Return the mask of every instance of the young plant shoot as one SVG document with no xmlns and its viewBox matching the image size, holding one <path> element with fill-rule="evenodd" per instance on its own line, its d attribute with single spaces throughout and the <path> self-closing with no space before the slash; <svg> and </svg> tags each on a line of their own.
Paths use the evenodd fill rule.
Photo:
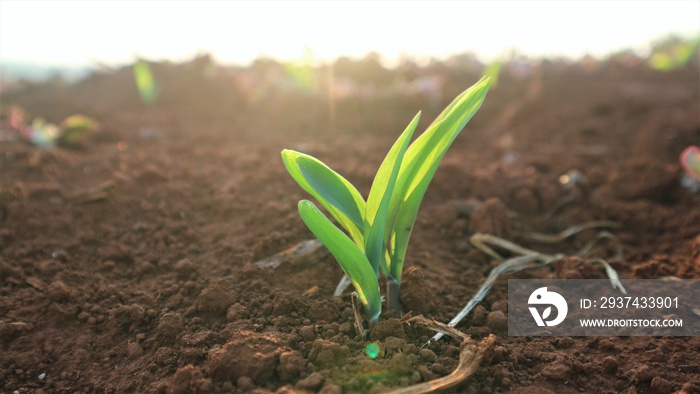
<svg viewBox="0 0 700 394">
<path fill-rule="evenodd" d="M 290 150 L 282 150 L 282 159 L 287 170 L 300 186 L 314 197 L 346 231 L 347 235 L 338 228 L 310 201 L 301 200 L 298 207 L 300 215 L 305 223 L 314 234 L 329 250 L 339 263 L 353 285 L 363 306 L 371 328 L 377 323 L 381 310 L 381 298 L 379 294 L 379 275 L 383 272 L 387 283 L 387 305 L 392 310 L 400 313 L 399 296 L 402 271 L 408 243 L 422 199 L 445 153 L 461 130 L 481 106 L 490 85 L 490 78 L 484 78 L 463 92 L 448 105 L 422 135 L 409 144 L 420 117 L 420 111 L 393 145 L 377 172 L 366 201 L 352 184 L 320 161 L 308 155 Z"/>
</svg>

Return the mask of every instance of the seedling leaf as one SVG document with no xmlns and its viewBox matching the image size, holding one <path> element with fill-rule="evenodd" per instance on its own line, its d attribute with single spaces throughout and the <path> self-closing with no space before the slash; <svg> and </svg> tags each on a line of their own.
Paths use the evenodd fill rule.
<svg viewBox="0 0 700 394">
<path fill-rule="evenodd" d="M 302 155 L 297 157 L 296 161 L 302 174 L 308 183 L 323 199 L 336 208 L 353 222 L 359 228 L 363 228 L 363 218 L 360 209 L 363 201 L 361 196 L 353 186 L 346 180 L 317 159 Z"/>
<path fill-rule="evenodd" d="M 405 153 L 411 138 L 420 118 L 420 111 L 414 118 L 394 144 L 381 165 L 375 177 L 367 200 L 364 226 L 366 237 L 365 251 L 368 259 L 377 274 L 382 262 L 386 255 L 387 232 L 389 227 L 387 223 L 389 206 L 395 189 L 396 182 Z"/>
<path fill-rule="evenodd" d="M 326 165 L 312 157 L 296 151 L 285 149 L 281 154 L 283 162 L 287 170 L 294 180 L 306 191 L 319 201 L 324 208 L 332 215 L 341 226 L 347 230 L 350 236 L 359 247 L 364 250 L 364 246 L 363 225 L 358 226 L 353 219 L 349 217 L 338 208 L 324 198 L 321 193 L 314 188 L 307 180 L 302 171 L 297 160 L 302 157 L 317 161 L 324 166 Z M 338 175 L 347 185 L 349 193 L 353 195 L 353 199 L 357 205 L 357 209 L 362 214 L 365 210 L 365 203 L 361 196 L 353 186 L 343 178 Z M 364 223 L 362 218 L 359 223 Z"/>
<path fill-rule="evenodd" d="M 441 160 L 456 137 L 479 108 L 483 102 L 489 87 L 489 78 L 482 78 L 479 82 L 458 96 L 425 132 L 413 142 L 406 152 L 399 176 L 396 185 L 397 190 L 390 209 L 390 214 L 396 217 L 394 228 L 391 236 L 394 241 L 389 268 L 390 275 L 399 282 L 407 246 L 419 207 L 426 190 L 436 171 Z"/>
<path fill-rule="evenodd" d="M 370 321 L 370 326 L 375 325 L 381 311 L 381 300 L 376 276 L 369 262 L 360 248 L 346 235 L 331 222 L 313 203 L 307 200 L 301 200 L 298 205 L 300 215 L 305 223 L 314 234 L 328 249 L 338 262 L 352 283 Z"/>
</svg>

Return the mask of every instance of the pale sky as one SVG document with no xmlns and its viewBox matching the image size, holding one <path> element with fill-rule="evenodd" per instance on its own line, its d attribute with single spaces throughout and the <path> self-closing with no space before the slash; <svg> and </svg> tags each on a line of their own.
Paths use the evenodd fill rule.
<svg viewBox="0 0 700 394">
<path fill-rule="evenodd" d="M 199 52 L 210 52 L 220 62 L 246 64 L 262 54 L 284 60 L 299 59 L 308 46 L 316 59 L 331 60 L 342 55 L 360 57 L 370 51 L 378 51 L 389 61 L 403 54 L 422 57 L 443 57 L 472 50 L 485 62 L 515 48 L 527 55 L 579 57 L 586 53 L 601 55 L 627 48 L 643 50 L 651 41 L 671 33 L 688 36 L 700 34 L 700 0 L 622 1 L 585 0 L 513 1 L 331 1 L 251 1 L 103 0 L 62 1 L 0 0 L 0 61 L 26 61 L 58 65 L 122 64 L 131 62 L 138 56 L 153 60 L 167 59 L 175 61 L 189 59 Z"/>
</svg>

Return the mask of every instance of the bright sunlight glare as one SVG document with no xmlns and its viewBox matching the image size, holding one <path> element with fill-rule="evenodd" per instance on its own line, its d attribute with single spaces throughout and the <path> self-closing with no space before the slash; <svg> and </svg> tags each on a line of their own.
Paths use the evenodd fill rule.
<svg viewBox="0 0 700 394">
<path fill-rule="evenodd" d="M 84 65 L 94 63 L 118 64 L 132 61 L 136 58 L 183 60 L 201 52 L 210 52 L 221 62 L 245 64 L 260 56 L 270 56 L 284 61 L 298 59 L 308 47 L 316 59 L 331 60 L 343 55 L 359 57 L 375 50 L 390 62 L 406 55 L 420 58 L 441 57 L 472 51 L 486 61 L 515 49 L 526 55 L 579 57 L 585 54 L 602 55 L 622 49 L 643 49 L 652 41 L 670 33 L 691 36 L 700 33 L 700 0 L 675 1 L 431 1 L 255 1 L 64 1 L 0 0 L 0 60 L 69 65 Z"/>
</svg>

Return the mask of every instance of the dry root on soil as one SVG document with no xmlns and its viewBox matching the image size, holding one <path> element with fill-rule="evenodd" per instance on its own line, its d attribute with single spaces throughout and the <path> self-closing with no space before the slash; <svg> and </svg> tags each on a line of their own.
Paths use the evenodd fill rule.
<svg viewBox="0 0 700 394">
<path fill-rule="evenodd" d="M 264 269 L 273 269 L 283 264 L 298 265 L 311 265 L 316 263 L 329 255 L 328 251 L 318 238 L 301 242 L 281 252 L 253 263 L 257 268 Z"/>
<path fill-rule="evenodd" d="M 448 327 L 454 327 L 466 317 L 476 305 L 484 299 L 497 279 L 503 275 L 520 271 L 529 268 L 539 267 L 550 264 L 565 257 L 563 254 L 550 255 L 531 250 L 504 239 L 488 234 L 477 233 L 470 238 L 470 242 L 478 249 L 497 260 L 503 262 L 492 270 L 487 278 L 475 295 L 455 317 L 448 323 Z M 618 227 L 617 223 L 606 221 L 593 221 L 571 227 L 555 235 L 532 233 L 522 234 L 526 237 L 538 242 L 552 244 L 561 242 L 570 237 L 587 229 L 598 228 L 611 228 Z M 615 258 L 622 259 L 622 247 L 617 237 L 606 231 L 602 231 L 597 234 L 595 239 L 574 255 L 581 257 L 586 256 L 597 242 L 603 239 L 608 239 L 614 243 L 616 248 Z M 616 271 L 612 268 L 606 260 L 599 258 L 593 261 L 603 266 L 613 288 L 618 288 L 622 293 L 626 292 L 620 281 Z M 494 250 L 495 246 L 518 256 L 507 260 Z M 437 341 L 445 334 L 438 332 L 430 341 Z"/>
<path fill-rule="evenodd" d="M 388 394 L 414 394 L 429 393 L 443 390 L 455 387 L 461 384 L 468 379 L 471 375 L 475 373 L 485 355 L 492 350 L 495 344 L 496 337 L 492 334 L 478 342 L 467 335 L 453 328 L 441 323 L 426 318 L 422 316 L 417 316 L 405 320 L 404 324 L 416 324 L 424 326 L 432 330 L 464 340 L 460 346 L 460 356 L 458 364 L 455 370 L 449 375 L 426 382 L 388 392 Z"/>
</svg>

